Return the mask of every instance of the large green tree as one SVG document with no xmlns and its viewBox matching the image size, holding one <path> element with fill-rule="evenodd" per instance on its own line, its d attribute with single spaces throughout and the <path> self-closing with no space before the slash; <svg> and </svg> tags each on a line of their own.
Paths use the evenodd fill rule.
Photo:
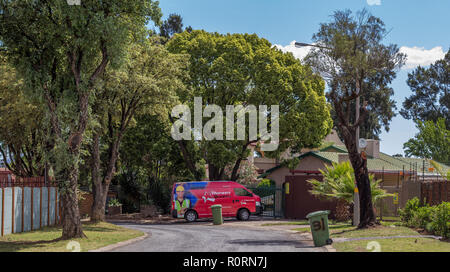
<svg viewBox="0 0 450 272">
<path fill-rule="evenodd" d="M 383 95 L 383 101 L 388 103 L 391 92 L 388 85 L 394 78 L 398 69 L 402 66 L 405 60 L 405 56 L 399 53 L 397 45 L 385 45 L 381 42 L 387 36 L 387 31 L 382 20 L 370 14 L 364 9 L 353 16 L 350 10 L 337 11 L 333 14 L 331 22 L 321 24 L 318 32 L 313 35 L 313 41 L 320 46 L 314 48 L 307 57 L 306 62 L 312 65 L 317 73 L 321 74 L 326 79 L 329 89 L 328 95 L 332 101 L 337 119 L 337 127 L 340 134 L 343 139 L 349 154 L 349 158 L 353 167 L 360 198 L 360 222 L 359 227 L 364 227 L 377 223 L 371 199 L 371 189 L 367 166 L 367 160 L 359 153 L 356 133 L 358 129 L 366 120 L 370 112 L 376 113 L 384 106 L 375 99 L 377 93 Z M 355 116 L 355 103 L 358 98 L 363 100 L 359 118 Z"/>
<path fill-rule="evenodd" d="M 420 121 L 424 122 L 429 121 L 437 122 L 439 118 L 444 118 L 446 123 L 446 127 L 450 128 L 450 49 L 443 59 L 437 61 L 429 66 L 428 68 L 419 66 L 412 73 L 408 74 L 408 78 L 407 83 L 413 93 L 410 97 L 406 98 L 403 104 L 403 109 L 399 112 L 405 119 L 411 119 L 416 122 Z"/>
<path fill-rule="evenodd" d="M 387 133 L 390 129 L 390 123 L 393 117 L 396 116 L 395 110 L 397 110 L 396 103 L 393 99 L 394 92 L 393 88 L 389 87 L 387 83 L 382 83 L 383 80 L 392 80 L 391 76 L 386 76 L 379 74 L 375 74 L 367 79 L 366 84 L 368 91 L 361 94 L 360 100 L 368 101 L 368 107 L 371 109 L 367 112 L 367 116 L 360 126 L 360 137 L 367 139 L 378 139 L 384 128 Z M 333 108 L 332 110 L 332 117 L 335 124 L 336 124 L 340 121 Z M 355 101 L 351 101 L 351 109 L 350 116 L 355 116 Z M 338 134 L 342 137 L 339 130 L 338 129 Z M 332 101 L 331 97 L 327 97 Z"/>
<path fill-rule="evenodd" d="M 151 38 L 132 45 L 129 49 L 121 69 L 107 69 L 103 77 L 103 81 L 96 86 L 97 89 L 93 111 L 93 115 L 97 123 L 93 130 L 93 136 L 90 150 L 91 154 L 91 172 L 94 201 L 92 209 L 91 221 L 100 221 L 104 220 L 106 200 L 109 186 L 116 172 L 116 166 L 119 155 L 119 148 L 126 131 L 135 124 L 135 116 L 146 114 L 160 116 L 163 120 L 168 118 L 167 113 L 177 102 L 176 90 L 184 88 L 181 79 L 186 76 L 185 70 L 187 65 L 186 58 L 181 55 L 171 54 L 162 45 L 157 42 L 158 38 Z"/>
<path fill-rule="evenodd" d="M 146 25 L 152 18 L 158 23 L 161 15 L 158 3 L 148 0 L 141 0 L 126 2 L 118 0 L 104 1 L 82 1 L 81 5 L 68 5 L 66 1 L 54 0 L 20 1 L 0 0 L 0 39 L 7 51 L 9 57 L 32 90 L 31 94 L 39 98 L 46 104 L 55 144 L 52 161 L 54 165 L 56 182 L 58 182 L 62 201 L 62 238 L 67 239 L 84 236 L 80 219 L 77 197 L 77 189 L 79 172 L 80 148 L 89 121 L 90 103 L 96 82 L 103 73 L 108 65 L 117 66 L 133 38 L 146 35 Z"/>
<path fill-rule="evenodd" d="M 41 176 L 45 175 L 45 154 L 51 145 L 46 137 L 48 130 L 44 123 L 44 111 L 41 103 L 28 98 L 25 94 L 26 85 L 16 72 L 14 68 L 9 64 L 6 57 L 2 55 L 0 57 L 0 153 L 7 168 L 17 176 L 22 177 L 26 177 Z"/>
<path fill-rule="evenodd" d="M 203 106 L 215 104 L 225 111 L 227 105 L 256 105 L 267 105 L 269 110 L 265 113 L 270 118 L 272 105 L 279 105 L 279 148 L 271 155 L 276 155 L 290 147 L 294 152 L 304 147 L 310 147 L 319 145 L 321 141 L 330 131 L 332 123 L 327 102 L 324 93 L 324 82 L 318 75 L 314 75 L 309 67 L 303 65 L 289 53 L 284 53 L 272 46 L 267 40 L 260 38 L 254 34 L 230 34 L 224 35 L 195 30 L 190 33 L 186 31 L 173 37 L 168 44 L 168 49 L 172 52 L 190 55 L 189 77 L 185 81 L 188 91 L 180 94 L 181 101 L 190 106 L 192 113 L 194 97 L 201 97 Z M 249 155 L 248 145 L 261 140 L 261 135 L 257 135 L 256 139 L 249 139 L 248 129 L 243 140 L 227 140 L 224 120 L 223 135 L 223 140 L 207 140 L 203 137 L 195 143 L 199 146 L 200 153 L 208 165 L 208 175 L 210 180 L 217 180 L 227 178 L 237 180 L 241 161 Z M 185 148 L 186 140 L 180 140 L 179 144 L 188 167 L 194 173 L 198 172 L 193 162 L 193 155 Z M 230 165 L 232 170 L 229 177 L 225 177 L 225 169 Z M 203 125 L 211 118 L 203 118 Z"/>
<path fill-rule="evenodd" d="M 437 122 L 429 121 L 422 122 L 421 120 L 417 121 L 417 127 L 419 131 L 414 137 L 404 144 L 405 156 L 414 156 L 436 160 L 436 161 L 448 164 L 450 163 L 450 131 L 446 126 L 446 119 L 440 117 Z"/>
</svg>

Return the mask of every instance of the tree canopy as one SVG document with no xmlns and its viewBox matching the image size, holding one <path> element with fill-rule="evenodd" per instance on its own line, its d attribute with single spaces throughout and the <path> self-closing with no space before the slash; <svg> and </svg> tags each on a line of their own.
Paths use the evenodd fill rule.
<svg viewBox="0 0 450 272">
<path fill-rule="evenodd" d="M 437 122 L 429 121 L 421 122 L 423 121 L 418 120 L 416 125 L 419 131 L 414 137 L 404 144 L 405 156 L 414 156 L 432 159 L 444 163 L 450 163 L 450 131 L 446 126 L 446 120 L 443 118 L 439 118 Z"/>
<path fill-rule="evenodd" d="M 411 119 L 416 122 L 420 121 L 424 122 L 429 121 L 437 122 L 439 118 L 444 118 L 446 123 L 446 127 L 450 128 L 450 49 L 443 59 L 439 60 L 432 64 L 427 68 L 419 66 L 413 72 L 409 73 L 407 83 L 413 93 L 410 97 L 406 98 L 403 104 L 403 109 L 399 112 L 405 119 Z"/>
<path fill-rule="evenodd" d="M 79 172 L 80 150 L 84 135 L 89 121 L 90 103 L 95 84 L 108 65 L 119 66 L 130 43 L 135 40 L 144 39 L 148 32 L 146 26 L 150 19 L 159 24 L 161 13 L 157 2 L 146 0 L 140 0 L 129 2 L 117 0 L 105 1 L 85 1 L 80 5 L 68 5 L 66 1 L 53 0 L 45 1 L 18 1 L 0 0 L 0 37 L 8 57 L 30 88 L 30 95 L 36 97 L 46 104 L 52 130 L 51 136 L 54 140 L 55 146 L 52 152 L 51 162 L 55 170 L 55 178 L 60 188 L 62 204 L 63 238 L 83 237 L 77 198 L 77 189 Z"/>
<path fill-rule="evenodd" d="M 119 155 L 119 148 L 124 135 L 129 128 L 135 125 L 135 117 L 144 114 L 157 116 L 163 120 L 167 120 L 167 113 L 177 101 L 176 90 L 184 88 L 181 79 L 185 77 L 186 59 L 181 55 L 170 54 L 161 44 L 156 42 L 157 38 L 151 38 L 146 40 L 132 44 L 129 49 L 123 65 L 117 69 L 107 69 L 100 82 L 96 86 L 96 95 L 93 110 L 95 124 L 93 130 L 93 138 L 90 150 L 92 163 L 91 167 L 94 193 L 94 206 L 91 220 L 95 221 L 104 220 L 104 210 L 108 189 L 116 171 L 116 165 Z M 102 150 L 102 146 L 107 147 Z"/>
<path fill-rule="evenodd" d="M 168 44 L 169 51 L 189 55 L 190 60 L 189 73 L 190 77 L 185 80 L 188 91 L 180 94 L 180 100 L 192 108 L 194 96 L 202 97 L 203 105 L 219 105 L 224 111 L 227 105 L 267 105 L 269 110 L 266 115 L 270 116 L 270 105 L 279 105 L 279 136 L 282 140 L 276 153 L 278 154 L 289 147 L 295 151 L 305 147 L 317 146 L 330 131 L 332 124 L 329 111 L 329 106 L 326 101 L 324 93 L 324 81 L 318 76 L 313 74 L 308 67 L 303 65 L 289 53 L 284 53 L 272 46 L 267 40 L 260 38 L 254 34 L 230 34 L 224 35 L 197 30 L 190 33 L 186 31 L 173 37 Z M 250 141 L 246 131 L 246 140 L 199 141 L 200 151 L 208 166 L 209 179 L 222 179 L 227 165 L 231 164 L 233 169 L 231 179 L 237 179 L 237 173 L 241 160 L 248 156 L 248 145 L 259 140 L 260 134 L 255 141 Z M 209 121 L 204 117 L 203 122 Z"/>
<path fill-rule="evenodd" d="M 0 153 L 7 168 L 12 171 L 15 175 L 23 177 L 42 176 L 45 174 L 45 152 L 49 144 L 46 135 L 48 128 L 44 123 L 45 116 L 43 107 L 38 101 L 34 101 L 26 96 L 26 86 L 23 80 L 17 73 L 5 56 L 0 56 L 0 96 Z"/>
<path fill-rule="evenodd" d="M 372 15 L 366 10 L 359 11 L 354 16 L 350 10 L 337 11 L 333 14 L 331 22 L 321 24 L 318 32 L 312 36 L 316 45 L 306 58 L 306 63 L 310 64 L 316 72 L 323 76 L 327 83 L 330 90 L 327 95 L 332 103 L 338 132 L 345 143 L 354 172 L 359 191 L 361 207 L 360 212 L 360 227 L 365 227 L 376 222 L 372 204 L 370 182 L 365 158 L 359 153 L 357 139 L 357 132 L 360 127 L 365 136 L 377 136 L 382 125 L 386 126 L 389 122 L 393 115 L 393 102 L 390 97 L 393 93 L 389 85 L 395 77 L 398 69 L 404 64 L 405 56 L 399 52 L 398 46 L 393 44 L 387 45 L 382 43 L 388 32 L 382 20 Z M 355 110 L 355 106 L 359 103 L 359 99 L 362 99 L 362 107 Z"/>
</svg>

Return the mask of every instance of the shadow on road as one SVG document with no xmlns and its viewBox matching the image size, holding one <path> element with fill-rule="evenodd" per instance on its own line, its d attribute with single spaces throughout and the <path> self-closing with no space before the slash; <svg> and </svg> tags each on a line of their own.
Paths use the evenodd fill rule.
<svg viewBox="0 0 450 272">
<path fill-rule="evenodd" d="M 235 239 L 237 240 L 232 240 L 228 241 L 229 244 L 233 244 L 244 245 L 249 246 L 247 245 L 254 246 L 293 246 L 297 248 L 313 248 L 315 247 L 311 245 L 307 245 L 301 242 L 290 240 L 259 240 L 239 239 Z"/>
</svg>

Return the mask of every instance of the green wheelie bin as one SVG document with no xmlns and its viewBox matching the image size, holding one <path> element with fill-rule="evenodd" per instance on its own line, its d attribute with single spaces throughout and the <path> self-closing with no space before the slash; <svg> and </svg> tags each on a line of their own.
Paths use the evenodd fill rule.
<svg viewBox="0 0 450 272">
<path fill-rule="evenodd" d="M 319 247 L 332 244 L 332 239 L 330 239 L 329 234 L 328 221 L 328 217 L 329 211 L 317 211 L 315 212 L 309 213 L 306 217 L 309 221 L 313 238 L 314 244 L 317 247 Z"/>
<path fill-rule="evenodd" d="M 212 205 L 211 207 L 213 218 L 213 224 L 215 225 L 219 225 L 223 224 L 222 210 L 222 206 L 220 205 Z"/>
</svg>

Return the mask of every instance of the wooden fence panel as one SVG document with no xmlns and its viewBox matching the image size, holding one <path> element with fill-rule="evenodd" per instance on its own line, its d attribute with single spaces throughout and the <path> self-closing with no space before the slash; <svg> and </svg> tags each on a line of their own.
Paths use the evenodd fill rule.
<svg viewBox="0 0 450 272">
<path fill-rule="evenodd" d="M 450 186 L 449 181 L 435 180 L 425 180 L 421 186 L 422 190 L 421 197 L 421 201 L 430 205 L 438 205 L 443 202 L 450 202 Z"/>
</svg>

